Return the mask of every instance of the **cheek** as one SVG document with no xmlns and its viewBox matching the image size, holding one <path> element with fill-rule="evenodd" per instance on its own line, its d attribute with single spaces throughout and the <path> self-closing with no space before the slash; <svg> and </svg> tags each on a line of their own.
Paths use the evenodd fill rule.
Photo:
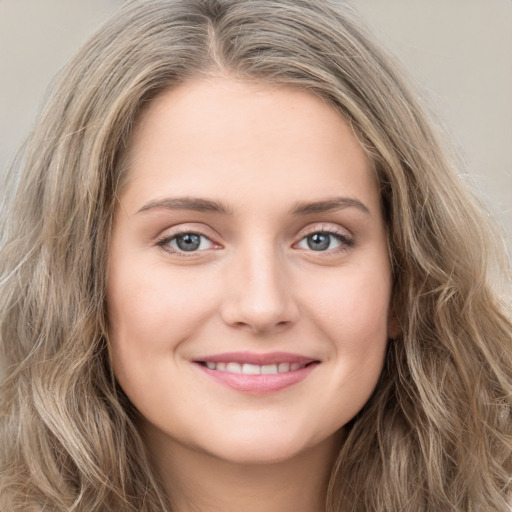
<svg viewBox="0 0 512 512">
<path fill-rule="evenodd" d="M 184 340 L 189 339 L 216 307 L 217 298 L 208 290 L 212 290 L 199 275 L 194 277 L 186 272 L 170 272 L 168 267 L 160 261 L 140 263 L 134 258 L 127 264 L 122 263 L 116 268 L 111 268 L 107 293 L 107 307 L 109 323 L 109 332 L 113 351 L 114 367 L 119 366 L 120 360 L 124 360 L 124 365 L 130 364 L 134 357 L 139 357 L 143 360 L 155 359 L 175 349 Z"/>
<path fill-rule="evenodd" d="M 186 341 L 195 337 L 216 307 L 216 298 L 206 291 L 199 293 L 197 287 L 199 283 L 182 272 L 173 274 L 161 261 L 144 264 L 132 260 L 127 266 L 120 262 L 118 268 L 111 270 L 107 292 L 107 303 L 111 357 L 114 373 L 119 383 L 132 402 L 145 417 L 149 417 L 157 411 L 164 411 L 168 406 L 165 398 L 155 391 L 155 386 L 169 386 L 169 376 L 176 373 L 176 362 L 180 360 L 178 356 L 183 347 L 187 347 Z"/>
<path fill-rule="evenodd" d="M 316 280 L 315 286 L 309 286 L 307 296 L 309 307 L 313 309 L 312 314 L 337 346 L 341 350 L 354 346 L 363 350 L 372 344 L 387 340 L 388 321 L 390 300 L 391 281 L 388 272 L 378 272 L 378 266 L 373 270 L 366 271 L 352 267 L 347 267 L 339 271 L 337 275 L 333 275 L 323 280 Z"/>
</svg>

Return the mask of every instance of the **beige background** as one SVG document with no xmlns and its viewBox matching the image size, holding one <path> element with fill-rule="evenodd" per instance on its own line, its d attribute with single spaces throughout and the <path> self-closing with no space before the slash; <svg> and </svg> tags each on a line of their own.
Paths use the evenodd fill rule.
<svg viewBox="0 0 512 512">
<path fill-rule="evenodd" d="M 441 114 L 456 142 L 466 154 L 474 183 L 503 224 L 510 240 L 512 236 L 512 0 L 349 0 L 380 37 L 398 56 L 426 90 L 431 102 Z M 100 23 L 121 4 L 123 0 L 0 0 L 0 168 L 4 169 L 27 133 L 40 106 L 52 77 L 94 29 Z"/>
</svg>

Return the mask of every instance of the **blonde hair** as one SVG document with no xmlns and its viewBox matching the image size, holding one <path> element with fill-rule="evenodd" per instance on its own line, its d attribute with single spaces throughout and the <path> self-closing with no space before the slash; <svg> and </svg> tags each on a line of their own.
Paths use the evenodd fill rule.
<svg viewBox="0 0 512 512">
<path fill-rule="evenodd" d="M 347 437 L 332 473 L 326 504 L 326 511 L 510 512 L 512 461 L 512 328 L 510 313 L 496 282 L 510 279 L 502 245 L 481 207 L 461 183 L 455 158 L 443 144 L 397 65 L 340 3 L 318 0 L 149 0 L 130 2 L 104 25 L 63 71 L 12 176 L 3 225 L 0 261 L 1 280 L 0 353 L 4 368 L 1 399 L 0 509 L 4 511 L 131 511 L 152 512 L 169 510 L 167 499 L 146 458 L 144 445 L 134 424 L 135 411 L 115 382 L 109 361 L 107 320 L 104 302 L 109 241 L 115 198 L 128 172 L 123 158 L 136 117 L 158 93 L 199 76 L 222 73 L 242 79 L 301 88 L 321 97 L 349 121 L 375 166 L 388 228 L 394 275 L 394 307 L 402 333 L 390 343 L 384 370 L 373 397 L 345 428 Z"/>
</svg>

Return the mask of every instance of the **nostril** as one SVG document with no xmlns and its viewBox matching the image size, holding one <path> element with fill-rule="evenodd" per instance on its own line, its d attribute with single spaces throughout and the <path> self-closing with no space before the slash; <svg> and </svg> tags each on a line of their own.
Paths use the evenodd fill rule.
<svg viewBox="0 0 512 512">
<path fill-rule="evenodd" d="M 238 329 L 247 329 L 259 333 L 286 329 L 298 319 L 298 309 L 291 294 L 281 289 L 277 289 L 272 292 L 273 288 L 269 286 L 264 286 L 259 279 L 257 283 L 253 283 L 249 288 L 245 287 L 241 283 L 224 299 L 220 309 L 220 313 L 225 323 Z"/>
</svg>

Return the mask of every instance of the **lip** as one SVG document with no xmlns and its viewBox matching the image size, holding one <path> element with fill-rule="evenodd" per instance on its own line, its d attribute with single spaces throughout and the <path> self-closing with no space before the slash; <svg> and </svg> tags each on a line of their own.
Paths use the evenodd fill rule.
<svg viewBox="0 0 512 512">
<path fill-rule="evenodd" d="M 194 362 L 212 362 L 216 363 L 223 362 L 236 362 L 242 364 L 249 364 L 262 365 L 286 363 L 308 364 L 317 361 L 316 359 L 296 354 L 284 352 L 259 353 L 247 352 L 230 352 L 221 354 L 209 355 L 202 357 L 194 358 Z"/>
<path fill-rule="evenodd" d="M 308 377 L 321 361 L 301 355 L 283 352 L 275 352 L 262 354 L 247 352 L 231 352 L 195 358 L 193 362 L 197 368 L 210 378 L 219 383 L 234 390 L 251 394 L 266 394 L 279 391 L 299 383 Z M 212 370 L 205 366 L 205 362 L 220 363 L 236 362 L 240 364 L 267 365 L 285 363 L 291 364 L 296 363 L 306 366 L 296 370 L 274 374 L 261 374 L 253 375 L 233 373 L 220 370 Z"/>
</svg>

